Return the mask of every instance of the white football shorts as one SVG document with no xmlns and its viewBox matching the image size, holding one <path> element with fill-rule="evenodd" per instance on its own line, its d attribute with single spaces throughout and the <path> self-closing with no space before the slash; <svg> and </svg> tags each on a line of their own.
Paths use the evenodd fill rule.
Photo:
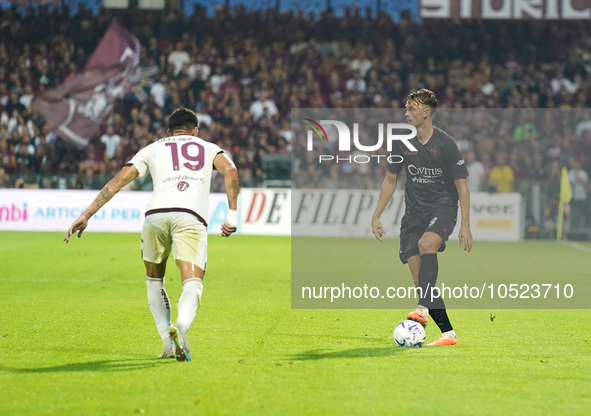
<svg viewBox="0 0 591 416">
<path fill-rule="evenodd" d="M 193 263 L 205 271 L 207 259 L 207 227 L 194 216 L 187 213 L 169 212 L 171 213 L 157 213 L 146 216 L 142 231 L 142 257 L 145 261 L 158 264 L 163 262 L 169 255 L 172 247 L 174 259 Z"/>
</svg>

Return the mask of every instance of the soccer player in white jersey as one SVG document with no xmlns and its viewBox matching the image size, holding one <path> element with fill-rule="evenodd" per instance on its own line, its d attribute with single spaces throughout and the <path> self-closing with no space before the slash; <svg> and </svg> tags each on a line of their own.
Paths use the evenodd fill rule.
<svg viewBox="0 0 591 416">
<path fill-rule="evenodd" d="M 102 190 L 91 205 L 72 224 L 64 240 L 68 242 L 71 236 L 78 231 L 78 238 L 87 226 L 88 220 L 121 189 L 136 178 L 151 174 L 154 186 L 153 194 L 147 205 L 142 233 L 142 255 L 146 269 L 149 306 L 164 345 L 160 358 L 175 358 L 179 361 L 190 361 L 191 357 L 185 334 L 189 329 L 200 306 L 207 258 L 207 226 L 210 186 L 213 169 L 224 175 L 225 189 L 228 197 L 229 211 L 222 226 L 222 236 L 227 237 L 237 230 L 237 200 L 239 189 L 237 170 L 221 148 L 198 137 L 198 120 L 194 112 L 185 108 L 179 108 L 170 114 L 168 136 L 140 150 L 132 159 Z M 178 318 L 176 323 L 171 324 L 170 302 L 164 287 L 166 264 L 171 248 L 182 279 L 182 291 L 178 301 Z"/>
</svg>

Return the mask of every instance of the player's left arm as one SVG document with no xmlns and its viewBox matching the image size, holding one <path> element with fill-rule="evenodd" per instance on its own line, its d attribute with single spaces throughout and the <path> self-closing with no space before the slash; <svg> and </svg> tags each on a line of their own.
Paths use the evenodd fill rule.
<svg viewBox="0 0 591 416">
<path fill-rule="evenodd" d="M 461 227 L 458 235 L 460 244 L 464 246 L 464 250 L 469 252 L 472 247 L 473 240 L 470 228 L 470 194 L 466 179 L 469 174 L 464 160 L 455 142 L 450 137 L 444 141 L 444 145 L 443 149 L 448 171 L 453 179 L 458 193 L 461 211 Z"/>
<path fill-rule="evenodd" d="M 139 176 L 139 172 L 134 165 L 130 165 L 124 167 L 115 177 L 108 182 L 90 206 L 81 214 L 79 218 L 74 221 L 68 231 L 64 241 L 69 242 L 71 236 L 77 231 L 79 239 L 88 224 L 88 220 L 103 206 L 112 199 L 114 195 L 133 180 Z"/>
<path fill-rule="evenodd" d="M 470 194 L 466 178 L 461 178 L 454 180 L 454 182 L 458 193 L 461 212 L 461 226 L 458 234 L 460 245 L 464 244 L 464 250 L 470 252 L 473 242 L 473 240 L 470 228 L 470 220 L 469 216 L 470 210 Z"/>
<path fill-rule="evenodd" d="M 238 172 L 233 162 L 227 157 L 225 153 L 221 152 L 214 157 L 214 166 L 218 172 L 224 176 L 224 180 L 226 192 L 228 199 L 229 210 L 222 226 L 222 231 L 221 235 L 224 237 L 228 237 L 237 230 L 237 200 L 240 187 L 239 186 L 239 177 Z"/>
</svg>

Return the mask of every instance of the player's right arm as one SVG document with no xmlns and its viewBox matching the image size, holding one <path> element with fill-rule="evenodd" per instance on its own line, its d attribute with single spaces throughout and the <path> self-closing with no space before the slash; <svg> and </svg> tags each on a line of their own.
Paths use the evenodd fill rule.
<svg viewBox="0 0 591 416">
<path fill-rule="evenodd" d="M 388 171 L 380 190 L 377 204 L 371 221 L 372 231 L 373 233 L 380 242 L 383 242 L 382 237 L 386 233 L 379 219 L 385 208 L 395 192 L 397 183 L 397 174 L 390 171 Z"/>
<path fill-rule="evenodd" d="M 74 221 L 68 231 L 64 241 L 67 243 L 72 235 L 77 231 L 79 239 L 87 225 L 89 219 L 117 193 L 125 186 L 140 175 L 138 171 L 133 165 L 131 166 L 126 166 L 112 179 L 108 182 L 90 206 L 81 214 L 79 218 Z"/>
<path fill-rule="evenodd" d="M 228 237 L 237 230 L 237 201 L 239 190 L 239 181 L 237 169 L 233 163 L 224 153 L 219 153 L 214 160 L 214 166 L 218 172 L 224 176 L 225 189 L 228 198 L 229 210 L 225 220 L 222 226 L 222 237 Z"/>
</svg>

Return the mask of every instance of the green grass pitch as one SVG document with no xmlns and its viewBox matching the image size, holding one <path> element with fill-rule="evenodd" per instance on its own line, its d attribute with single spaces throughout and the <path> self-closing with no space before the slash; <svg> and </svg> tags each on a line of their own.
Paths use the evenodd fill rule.
<svg viewBox="0 0 591 416">
<path fill-rule="evenodd" d="M 64 233 L 29 233 L 1 232 L 0 243 L 0 415 L 137 415 L 191 414 L 208 415 L 515 415 L 588 415 L 591 404 L 591 313 L 587 310 L 454 310 L 449 313 L 461 340 L 457 347 L 398 349 L 392 341 L 392 330 L 408 310 L 290 310 L 290 238 L 244 236 L 210 237 L 203 304 L 188 336 L 194 359 L 189 363 L 155 359 L 162 347 L 146 301 L 145 278 L 137 234 L 87 234 L 67 245 L 61 241 Z M 513 255 L 502 262 L 533 274 L 552 267 L 554 242 L 525 242 L 514 244 Z M 180 275 L 170 261 L 166 287 L 174 305 L 180 291 Z M 450 250 L 441 256 L 442 271 L 457 267 L 458 274 L 467 272 L 459 263 L 460 250 Z M 575 268 L 589 263 L 590 253 L 565 246 L 580 263 Z M 476 249 L 487 249 L 493 257 L 507 243 L 480 243 Z M 437 328 L 427 327 L 428 343 L 438 336 Z M 535 261 L 523 260 L 519 249 L 535 254 Z M 394 267 L 403 268 L 393 256 Z M 497 316 L 493 323 L 489 318 L 490 312 Z"/>
</svg>

